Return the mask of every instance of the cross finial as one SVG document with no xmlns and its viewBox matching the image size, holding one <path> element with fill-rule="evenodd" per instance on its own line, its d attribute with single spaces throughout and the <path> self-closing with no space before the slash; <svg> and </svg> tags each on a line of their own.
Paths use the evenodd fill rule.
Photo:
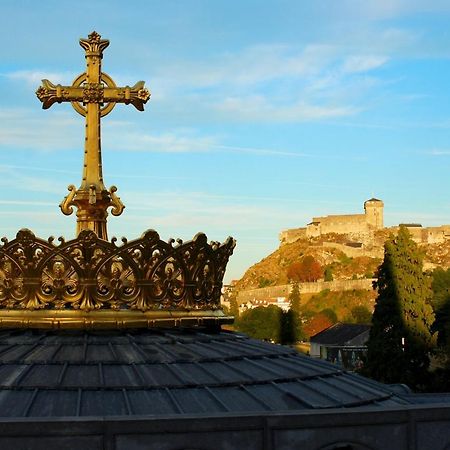
<svg viewBox="0 0 450 450">
<path fill-rule="evenodd" d="M 100 130 L 100 119 L 110 113 L 117 103 L 133 104 L 139 111 L 144 111 L 144 104 L 150 99 L 150 93 L 145 87 L 143 81 L 139 81 L 133 86 L 117 87 L 111 77 L 101 70 L 101 63 L 103 52 L 109 45 L 109 41 L 101 38 L 99 33 L 94 31 L 86 38 L 81 38 L 79 42 L 85 53 L 87 67 L 85 72 L 78 76 L 70 86 L 55 85 L 47 80 L 42 80 L 42 85 L 36 91 L 37 96 L 43 105 L 43 109 L 47 109 L 55 103 L 70 102 L 76 111 L 86 117 L 86 133 L 82 184 L 77 190 L 74 185 L 69 186 L 69 194 L 60 205 L 62 212 L 67 215 L 73 212 L 73 206 L 77 207 L 77 234 L 86 229 L 95 231 L 99 238 L 107 239 L 106 219 L 108 214 L 107 209 L 111 206 L 113 215 L 120 215 L 125 207 L 115 193 L 117 188 L 113 185 L 108 192 L 104 186 L 102 171 Z"/>
<path fill-rule="evenodd" d="M 100 34 L 94 31 L 88 35 L 88 39 L 82 38 L 79 40 L 81 47 L 86 51 L 86 55 L 89 51 L 91 54 L 96 54 L 102 57 L 103 50 L 109 46 L 109 40 L 102 40 Z"/>
</svg>

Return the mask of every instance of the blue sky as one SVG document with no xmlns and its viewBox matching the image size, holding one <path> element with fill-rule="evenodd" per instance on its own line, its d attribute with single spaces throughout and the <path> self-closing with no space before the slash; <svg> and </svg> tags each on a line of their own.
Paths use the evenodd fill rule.
<svg viewBox="0 0 450 450">
<path fill-rule="evenodd" d="M 68 85 L 85 69 L 84 54 L 77 40 L 95 30 L 111 42 L 104 55 L 103 68 L 119 86 L 145 80 L 153 95 L 144 113 L 120 104 L 102 121 L 104 184 L 115 184 L 126 209 L 121 217 L 109 217 L 109 235 L 137 237 L 148 228 L 156 229 L 164 240 L 176 236 L 188 240 L 201 230 L 211 239 L 222 241 L 230 234 L 239 241 L 225 279 L 240 278 L 245 269 L 277 248 L 280 229 L 302 226 L 318 215 L 362 212 L 363 201 L 375 195 L 385 201 L 385 223 L 416 222 L 431 226 L 450 222 L 450 2 L 405 0 L 325 1 L 218 0 L 214 1 L 40 1 L 1 0 L 0 97 L 0 233 L 12 239 L 19 228 L 28 227 L 40 236 L 74 236 L 75 216 L 63 217 L 58 208 L 69 183 L 80 184 L 83 149 L 84 120 L 67 104 L 56 105 L 44 112 L 34 93 L 42 78 Z"/>
</svg>

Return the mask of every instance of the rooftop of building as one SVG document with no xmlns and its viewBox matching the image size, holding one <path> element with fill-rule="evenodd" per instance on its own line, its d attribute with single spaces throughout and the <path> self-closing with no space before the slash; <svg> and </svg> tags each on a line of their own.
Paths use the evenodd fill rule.
<svg viewBox="0 0 450 450">
<path fill-rule="evenodd" d="M 292 348 L 258 341 L 236 333 L 193 328 L 189 329 L 156 329 L 125 331 L 78 331 L 1 330 L 0 337 L 0 415 L 5 418 L 55 417 L 154 416 L 159 417 L 192 414 L 207 416 L 214 414 L 261 413 L 338 408 L 380 407 L 407 405 L 411 403 L 386 386 L 338 368 L 331 364 L 302 355 Z"/>
<path fill-rule="evenodd" d="M 321 344 L 340 345 L 344 345 L 348 342 L 364 333 L 367 333 L 370 329 L 370 325 L 362 324 L 348 324 L 339 322 L 322 331 L 311 337 L 311 342 Z"/>
</svg>

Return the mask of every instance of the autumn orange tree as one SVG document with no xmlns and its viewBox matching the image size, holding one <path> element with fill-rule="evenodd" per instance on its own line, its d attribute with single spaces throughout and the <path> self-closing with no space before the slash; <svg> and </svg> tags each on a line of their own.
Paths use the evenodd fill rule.
<svg viewBox="0 0 450 450">
<path fill-rule="evenodd" d="M 323 277 L 323 271 L 322 267 L 318 261 L 311 255 L 307 255 L 300 261 L 295 262 L 290 265 L 287 270 L 287 276 L 290 281 L 297 282 L 314 282 Z"/>
</svg>

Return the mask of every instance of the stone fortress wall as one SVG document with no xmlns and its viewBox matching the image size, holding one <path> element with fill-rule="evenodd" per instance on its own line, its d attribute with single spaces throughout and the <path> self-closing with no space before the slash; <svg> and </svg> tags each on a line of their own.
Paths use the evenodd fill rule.
<svg viewBox="0 0 450 450">
<path fill-rule="evenodd" d="M 300 294 L 317 294 L 326 289 L 333 291 L 364 290 L 373 290 L 373 279 L 360 279 L 358 280 L 345 280 L 323 281 L 298 283 Z M 270 287 L 250 289 L 243 291 L 239 291 L 237 297 L 238 304 L 263 300 L 275 301 L 279 298 L 287 298 L 292 290 L 292 284 L 286 284 L 288 285 L 268 286 Z"/>
<path fill-rule="evenodd" d="M 320 237 L 329 233 L 346 234 L 351 242 L 357 242 L 362 245 L 358 248 L 352 248 L 343 244 L 338 244 L 346 254 L 350 253 L 354 256 L 373 252 L 373 237 L 375 231 L 384 229 L 383 220 L 383 214 L 384 204 L 380 199 L 372 198 L 364 202 L 364 214 L 340 215 L 331 215 L 320 217 L 314 217 L 310 223 L 306 227 L 283 230 L 279 235 L 280 245 L 291 243 L 299 239 Z M 436 227 L 423 227 L 419 224 L 404 224 L 408 229 L 411 234 L 414 241 L 418 243 L 425 243 L 430 244 L 443 242 L 450 238 L 450 225 L 444 225 Z M 388 229 L 395 233 L 399 227 L 389 227 Z M 328 242 L 322 245 L 330 246 Z"/>
<path fill-rule="evenodd" d="M 300 238 L 313 238 L 330 233 L 347 234 L 357 239 L 372 234 L 374 230 L 378 230 L 383 228 L 383 212 L 384 204 L 380 199 L 373 198 L 368 200 L 364 204 L 364 214 L 338 215 L 331 215 L 320 217 L 313 217 L 312 222 L 305 227 L 293 229 L 284 230 L 280 233 L 279 237 L 281 244 L 294 242 Z"/>
</svg>

